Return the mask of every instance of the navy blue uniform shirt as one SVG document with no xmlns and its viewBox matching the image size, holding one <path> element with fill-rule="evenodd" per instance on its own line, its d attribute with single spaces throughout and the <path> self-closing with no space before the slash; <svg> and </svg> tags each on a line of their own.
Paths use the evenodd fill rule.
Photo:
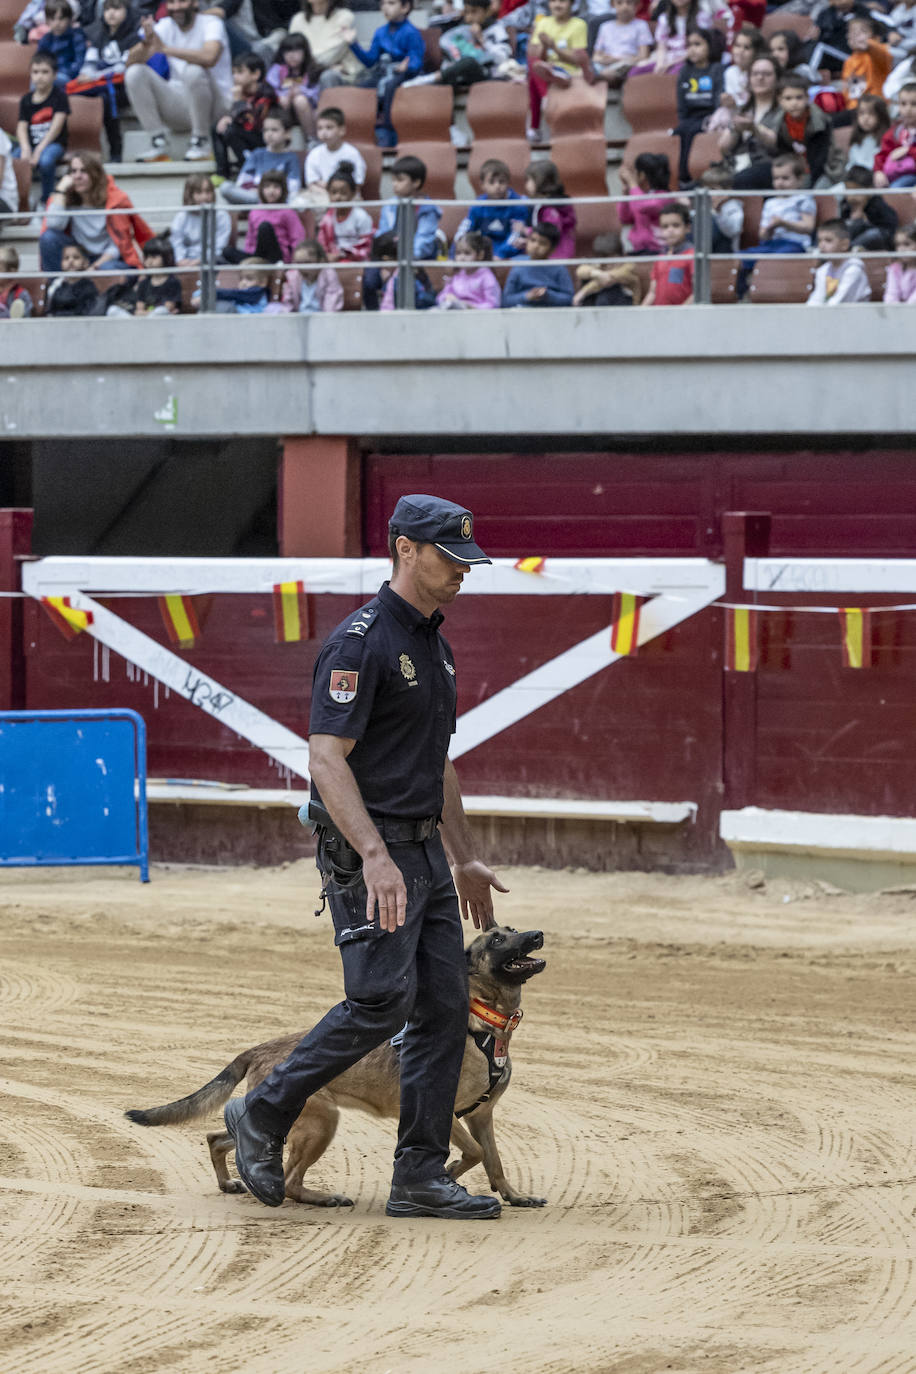
<svg viewBox="0 0 916 1374">
<path fill-rule="evenodd" d="M 438 610 L 428 619 L 392 590 L 386 581 L 372 601 L 341 623 L 327 638 L 315 663 L 309 732 L 357 740 L 347 759 L 369 815 L 414 819 L 440 815 L 443 804 L 443 776 L 450 737 L 456 725 L 456 682 L 452 651 L 438 628 L 444 619 Z M 321 800 L 313 780 L 312 797 Z"/>
</svg>

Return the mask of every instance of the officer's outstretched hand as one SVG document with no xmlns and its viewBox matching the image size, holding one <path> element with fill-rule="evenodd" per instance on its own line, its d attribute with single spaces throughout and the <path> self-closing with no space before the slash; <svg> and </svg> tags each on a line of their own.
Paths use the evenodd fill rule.
<svg viewBox="0 0 916 1374">
<path fill-rule="evenodd" d="M 371 924 L 375 919 L 377 905 L 380 930 L 392 932 L 399 926 L 403 926 L 406 919 L 407 893 L 402 874 L 387 852 L 375 857 L 364 860 L 363 875 L 367 890 L 367 919 Z"/>
<path fill-rule="evenodd" d="M 467 920 L 469 915 L 476 929 L 486 930 L 495 923 L 491 888 L 504 894 L 509 891 L 489 868 L 477 859 L 468 862 L 454 865 L 453 874 L 463 919 Z"/>
</svg>

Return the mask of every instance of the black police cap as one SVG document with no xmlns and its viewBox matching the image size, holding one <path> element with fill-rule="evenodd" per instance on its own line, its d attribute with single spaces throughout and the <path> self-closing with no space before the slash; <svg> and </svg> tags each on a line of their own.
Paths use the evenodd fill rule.
<svg viewBox="0 0 916 1374">
<path fill-rule="evenodd" d="M 473 517 L 469 511 L 449 501 L 431 495 L 413 494 L 400 498 L 389 522 L 389 531 L 396 535 L 403 535 L 415 541 L 432 543 L 443 554 L 457 562 L 469 565 L 486 564 L 492 562 L 473 540 Z"/>
</svg>

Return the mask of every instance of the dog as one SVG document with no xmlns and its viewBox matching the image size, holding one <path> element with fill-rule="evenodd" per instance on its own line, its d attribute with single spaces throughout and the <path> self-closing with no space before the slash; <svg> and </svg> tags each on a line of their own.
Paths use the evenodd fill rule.
<svg viewBox="0 0 916 1374">
<path fill-rule="evenodd" d="M 520 1192 L 507 1181 L 496 1145 L 492 1118 L 494 1108 L 508 1087 L 511 1074 L 509 1042 L 521 1019 L 521 988 L 527 980 L 544 969 L 545 960 L 530 955 L 544 946 L 541 931 L 517 932 L 509 927 L 491 926 L 466 948 L 470 996 L 468 1036 L 457 1092 L 450 1143 L 461 1153 L 446 1166 L 454 1180 L 482 1161 L 492 1190 L 512 1206 L 541 1207 L 547 1200 Z M 322 1156 L 335 1135 L 341 1107 L 352 1107 L 380 1117 L 399 1118 L 399 1045 L 403 1032 L 381 1045 L 310 1097 L 288 1134 L 285 1170 L 286 1197 L 296 1202 L 326 1207 L 354 1205 L 343 1194 L 319 1192 L 304 1186 L 304 1173 Z M 199 1119 L 222 1107 L 244 1078 L 250 1091 L 290 1052 L 303 1036 L 291 1035 L 260 1044 L 240 1054 L 213 1079 L 194 1093 L 164 1106 L 126 1111 L 128 1119 L 145 1126 L 173 1125 Z M 224 1130 L 206 1135 L 219 1190 L 227 1194 L 247 1191 L 241 1181 L 230 1177 L 226 1157 L 235 1149 L 231 1136 Z"/>
</svg>

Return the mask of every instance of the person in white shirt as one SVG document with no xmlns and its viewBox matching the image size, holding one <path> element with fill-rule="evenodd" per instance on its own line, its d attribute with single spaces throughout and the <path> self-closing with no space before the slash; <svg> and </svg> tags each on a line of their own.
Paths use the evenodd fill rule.
<svg viewBox="0 0 916 1374">
<path fill-rule="evenodd" d="M 150 146 L 137 161 L 168 160 L 168 131 L 191 131 L 191 139 L 184 159 L 196 162 L 210 157 L 209 130 L 218 118 L 230 110 L 232 91 L 231 63 L 228 40 L 223 21 L 214 15 L 198 13 L 197 0 L 167 0 L 167 16 L 155 23 L 147 16 L 142 19 L 142 39 L 128 54 L 125 81 L 127 96 L 143 128 L 150 133 Z M 168 62 L 169 80 L 164 78 L 149 64 L 149 59 Z"/>
<path fill-rule="evenodd" d="M 816 270 L 814 285 L 806 303 L 810 306 L 820 305 L 835 306 L 842 303 L 857 303 L 871 300 L 872 291 L 864 266 L 858 257 L 842 257 L 850 252 L 850 238 L 845 222 L 839 218 L 823 221 L 817 232 L 818 254 L 823 260 Z"/>
<path fill-rule="evenodd" d="M 317 204 L 327 204 L 327 186 L 331 176 L 341 163 L 348 163 L 357 187 L 362 187 L 366 173 L 366 163 L 358 149 L 345 140 L 346 126 L 344 112 L 333 106 L 322 109 L 318 114 L 316 129 L 318 144 L 309 152 L 305 162 L 305 191 L 307 202 Z"/>
</svg>

